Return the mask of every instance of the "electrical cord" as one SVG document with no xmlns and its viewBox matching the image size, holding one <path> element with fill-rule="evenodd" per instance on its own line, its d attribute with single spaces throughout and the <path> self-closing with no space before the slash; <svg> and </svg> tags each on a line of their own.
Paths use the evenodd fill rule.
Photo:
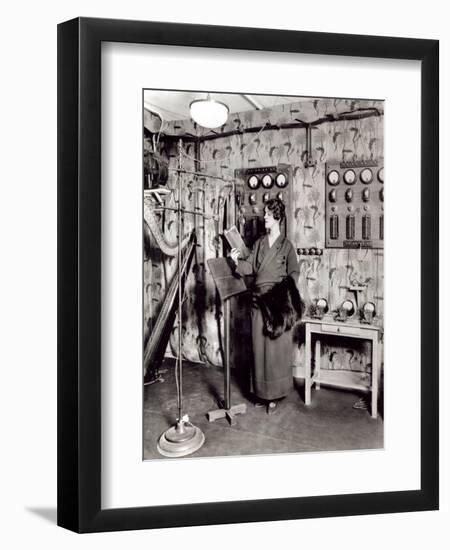
<svg viewBox="0 0 450 550">
<path fill-rule="evenodd" d="M 221 162 L 227 158 L 231 155 L 231 151 L 226 155 L 218 159 L 201 160 L 194 157 L 190 156 L 182 150 L 182 153 L 184 157 L 195 162 L 208 164 L 213 163 Z M 257 135 L 248 143 L 243 145 L 242 150 L 248 147 L 259 138 L 266 126 L 271 125 L 267 121 L 260 129 Z"/>
</svg>

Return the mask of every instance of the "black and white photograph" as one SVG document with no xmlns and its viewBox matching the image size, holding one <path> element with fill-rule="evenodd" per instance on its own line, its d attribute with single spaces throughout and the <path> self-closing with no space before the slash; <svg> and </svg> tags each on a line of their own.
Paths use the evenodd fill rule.
<svg viewBox="0 0 450 550">
<path fill-rule="evenodd" d="M 143 460 L 384 449 L 384 423 L 383 332 L 384 324 L 384 99 L 370 98 L 308 97 L 267 95 L 213 91 L 144 89 L 142 93 L 143 157 Z"/>
<path fill-rule="evenodd" d="M 446 184 L 450 143 L 450 39 L 446 2 L 433 0 L 419 6 L 380 0 L 366 8 L 359 0 L 261 3 L 231 1 L 109 2 L 103 0 L 5 3 L 2 33 L 2 271 L 2 384 L 1 547 L 27 550 L 42 541 L 45 550 L 142 549 L 223 550 L 290 547 L 343 550 L 354 544 L 368 550 L 387 550 L 397 541 L 408 550 L 445 547 L 450 523 L 450 403 L 445 394 L 450 382 L 446 344 L 450 330 L 450 185 Z"/>
</svg>

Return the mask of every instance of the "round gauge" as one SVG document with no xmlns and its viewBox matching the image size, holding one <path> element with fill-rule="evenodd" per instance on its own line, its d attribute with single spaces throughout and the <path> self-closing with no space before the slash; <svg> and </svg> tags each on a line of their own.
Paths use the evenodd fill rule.
<svg viewBox="0 0 450 550">
<path fill-rule="evenodd" d="M 330 202 L 336 202 L 337 198 L 337 196 L 336 189 L 331 189 L 328 196 Z"/>
<path fill-rule="evenodd" d="M 384 183 L 384 168 L 385 167 L 381 168 L 380 169 L 378 172 L 378 180 L 382 183 Z"/>
<path fill-rule="evenodd" d="M 255 175 L 251 175 L 253 176 L 250 176 L 247 183 L 248 183 L 248 185 L 251 189 L 255 189 L 258 188 L 259 184 L 259 180 L 257 176 Z"/>
<path fill-rule="evenodd" d="M 271 188 L 273 184 L 273 180 L 271 175 L 267 174 L 263 176 L 262 181 L 262 186 L 265 188 Z"/>
<path fill-rule="evenodd" d="M 350 169 L 345 172 L 343 177 L 346 184 L 351 185 L 353 185 L 356 181 L 356 174 L 354 170 Z"/>
<path fill-rule="evenodd" d="M 327 177 L 329 185 L 338 185 L 340 178 L 339 172 L 337 170 L 333 170 L 329 172 Z"/>
<path fill-rule="evenodd" d="M 287 179 L 285 174 L 283 173 L 279 173 L 276 177 L 276 185 L 280 188 L 284 188 L 287 184 Z"/>
<path fill-rule="evenodd" d="M 372 182 L 373 176 L 372 170 L 370 168 L 366 168 L 361 171 L 360 176 L 361 181 L 365 184 L 368 184 Z"/>
<path fill-rule="evenodd" d="M 252 205 L 256 204 L 256 195 L 253 193 L 251 193 L 249 197 L 249 203 Z"/>
</svg>

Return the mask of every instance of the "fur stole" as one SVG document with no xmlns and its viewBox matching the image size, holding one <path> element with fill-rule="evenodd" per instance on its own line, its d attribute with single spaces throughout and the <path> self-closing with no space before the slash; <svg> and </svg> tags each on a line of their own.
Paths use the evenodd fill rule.
<svg viewBox="0 0 450 550">
<path fill-rule="evenodd" d="M 256 301 L 262 313 L 264 328 L 264 333 L 272 339 L 276 338 L 286 331 L 291 329 L 301 318 L 304 310 L 304 305 L 294 280 L 289 276 L 280 282 L 274 285 L 270 290 L 263 294 L 255 296 Z"/>
</svg>

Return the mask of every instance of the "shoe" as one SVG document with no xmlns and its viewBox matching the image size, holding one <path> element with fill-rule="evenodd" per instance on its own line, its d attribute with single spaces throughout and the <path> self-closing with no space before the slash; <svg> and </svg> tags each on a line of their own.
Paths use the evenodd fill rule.
<svg viewBox="0 0 450 550">
<path fill-rule="evenodd" d="M 276 401 L 270 401 L 267 405 L 267 414 L 270 415 L 274 414 L 277 408 L 278 404 Z"/>
</svg>

